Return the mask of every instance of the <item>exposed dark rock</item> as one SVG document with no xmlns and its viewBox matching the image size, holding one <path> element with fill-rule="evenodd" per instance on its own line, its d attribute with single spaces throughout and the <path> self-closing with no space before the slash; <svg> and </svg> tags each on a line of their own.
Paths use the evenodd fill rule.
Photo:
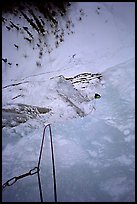
<svg viewBox="0 0 137 204">
<path fill-rule="evenodd" d="M 18 50 L 19 46 L 18 45 L 14 44 L 14 45 Z"/>
<path fill-rule="evenodd" d="M 7 58 L 3 59 L 2 57 L 2 60 L 6 63 L 7 62 Z"/>
<path fill-rule="evenodd" d="M 16 25 L 11 21 L 10 20 L 10 24 L 18 30 L 19 30 L 19 27 Z"/>
</svg>

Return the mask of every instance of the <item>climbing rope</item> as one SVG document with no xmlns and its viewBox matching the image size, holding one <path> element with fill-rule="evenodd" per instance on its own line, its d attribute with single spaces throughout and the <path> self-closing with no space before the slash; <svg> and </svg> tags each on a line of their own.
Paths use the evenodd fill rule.
<svg viewBox="0 0 137 204">
<path fill-rule="evenodd" d="M 51 125 L 49 124 L 47 124 L 44 128 L 42 140 L 41 145 L 40 152 L 38 160 L 38 164 L 37 167 L 32 168 L 34 169 L 29 170 L 29 172 L 22 174 L 23 175 L 13 177 L 7 181 L 2 185 L 2 191 L 5 187 L 13 185 L 16 181 L 25 177 L 36 174 L 38 175 L 38 180 L 40 196 L 41 202 L 43 202 L 43 199 L 42 190 L 40 176 L 40 165 L 42 153 L 44 144 L 45 134 L 46 128 L 49 127 L 50 137 L 51 150 L 52 162 L 53 177 L 54 193 L 54 198 L 55 202 L 57 202 L 57 198 L 56 183 L 55 165 L 54 158 L 54 153 L 52 137 Z"/>
<path fill-rule="evenodd" d="M 41 146 L 39 157 L 38 164 L 38 169 L 40 169 L 40 165 L 41 159 L 43 148 L 45 135 L 45 131 L 47 127 L 49 127 L 50 135 L 51 152 L 52 158 L 52 164 L 53 172 L 54 188 L 54 196 L 55 202 L 57 202 L 57 198 L 56 183 L 56 179 L 55 168 L 54 155 L 53 144 L 52 137 L 52 133 L 50 124 L 46 125 L 43 132 L 43 136 Z M 43 202 L 42 190 L 41 186 L 40 177 L 39 170 L 38 173 L 38 177 L 39 187 L 41 202 Z"/>
</svg>

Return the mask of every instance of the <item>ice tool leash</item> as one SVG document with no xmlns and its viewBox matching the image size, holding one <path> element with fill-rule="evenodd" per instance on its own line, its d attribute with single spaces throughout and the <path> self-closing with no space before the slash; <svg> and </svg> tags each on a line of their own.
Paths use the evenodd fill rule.
<svg viewBox="0 0 137 204">
<path fill-rule="evenodd" d="M 36 174 L 37 174 L 38 178 L 38 182 L 40 195 L 41 202 L 43 202 L 43 196 L 41 184 L 40 175 L 40 165 L 42 154 L 44 143 L 46 128 L 49 127 L 50 139 L 51 150 L 52 162 L 53 178 L 54 194 L 54 198 L 55 202 L 57 202 L 57 198 L 56 181 L 56 175 L 55 168 L 54 153 L 52 137 L 51 125 L 49 124 L 47 124 L 44 128 L 42 140 L 41 145 L 40 152 L 38 160 L 38 164 L 37 167 L 32 168 L 34 169 L 29 170 L 29 172 L 22 174 L 23 175 L 13 177 L 7 181 L 2 185 L 2 191 L 5 187 L 13 185 L 16 181 L 25 177 L 30 176 Z"/>
</svg>

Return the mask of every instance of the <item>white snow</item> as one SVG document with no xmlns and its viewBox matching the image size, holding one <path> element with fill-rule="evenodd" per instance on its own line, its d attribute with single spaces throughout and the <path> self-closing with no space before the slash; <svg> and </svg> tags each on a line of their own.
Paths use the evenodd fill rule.
<svg viewBox="0 0 137 204">
<path fill-rule="evenodd" d="M 13 30 L 9 32 L 3 24 L 2 28 L 2 57 L 9 59 L 12 64 L 11 66 L 2 61 L 2 106 L 3 110 L 2 121 L 3 125 L 2 134 L 2 184 L 12 177 L 17 176 L 28 171 L 37 165 L 44 125 L 50 123 L 52 128 L 55 157 L 58 202 L 131 202 L 135 201 L 135 130 L 135 59 L 134 46 L 135 48 L 134 10 L 135 4 L 127 2 L 74 2 L 70 8 L 69 13 L 66 19 L 71 19 L 75 26 L 71 28 L 74 33 L 70 35 L 66 34 L 64 42 L 56 49 L 52 35 L 49 36 L 48 41 L 53 51 L 49 54 L 46 52 L 40 62 L 42 67 L 37 67 L 36 63 L 39 51 L 36 45 L 38 42 L 38 35 L 34 32 L 36 42 L 33 42 L 33 46 L 26 43 L 23 39 L 24 34 L 20 35 Z M 18 181 L 13 185 L 4 189 L 2 193 L 3 197 L 3 202 L 40 202 L 37 176 L 33 175 L 22 179 Z M 51 161 L 50 142 L 48 130 L 46 130 L 46 135 L 40 171 L 44 201 L 50 202 L 54 201 L 53 192 L 53 181 Z M 88 74 L 85 82 L 72 84 L 71 81 L 66 79 L 83 73 L 89 73 L 94 74 L 99 72 L 102 76 L 102 80 L 91 80 Z M 12 19 L 21 26 L 27 25 L 24 18 L 19 19 L 11 14 L 4 15 Z M 45 114 L 39 112 L 40 108 L 47 108 L 51 110 Z M 96 92 L 101 95 L 101 99 L 93 99 Z M 76 77 L 73 82 L 83 81 L 82 77 Z M 81 7 L 83 9 L 81 22 L 79 20 Z M 60 25 L 65 27 L 65 20 L 60 20 Z M 14 43 L 19 44 L 19 50 L 15 49 Z M 14 65 L 19 62 L 19 67 Z M 45 49 L 43 40 L 43 49 Z M 35 49 L 31 49 L 34 45 Z"/>
</svg>

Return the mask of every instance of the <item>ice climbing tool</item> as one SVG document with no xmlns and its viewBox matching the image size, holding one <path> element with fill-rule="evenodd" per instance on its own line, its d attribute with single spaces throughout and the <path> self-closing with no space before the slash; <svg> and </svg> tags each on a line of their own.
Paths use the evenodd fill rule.
<svg viewBox="0 0 137 204">
<path fill-rule="evenodd" d="M 97 93 L 95 93 L 94 98 L 97 99 L 102 98 L 100 97 L 102 96 Z"/>
</svg>

